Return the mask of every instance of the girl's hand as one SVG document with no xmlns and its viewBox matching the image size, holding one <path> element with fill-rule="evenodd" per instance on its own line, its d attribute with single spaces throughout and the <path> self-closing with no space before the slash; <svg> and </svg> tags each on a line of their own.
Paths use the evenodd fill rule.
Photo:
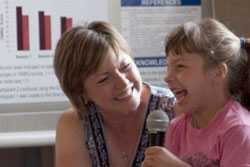
<svg viewBox="0 0 250 167">
<path fill-rule="evenodd" d="M 145 158 L 142 164 L 142 167 L 191 167 L 191 166 L 181 160 L 172 153 L 166 149 L 167 148 L 157 146 L 153 146 L 146 149 L 145 154 Z"/>
</svg>

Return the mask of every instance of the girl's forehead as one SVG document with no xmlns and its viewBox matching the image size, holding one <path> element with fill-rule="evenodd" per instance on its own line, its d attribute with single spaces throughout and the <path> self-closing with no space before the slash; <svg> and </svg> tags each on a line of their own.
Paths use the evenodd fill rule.
<svg viewBox="0 0 250 167">
<path fill-rule="evenodd" d="M 192 56 L 189 56 L 192 54 L 187 53 L 177 54 L 173 53 L 169 53 L 168 57 L 167 55 L 167 60 L 170 61 L 177 61 L 184 60 L 188 60 L 192 59 Z"/>
<path fill-rule="evenodd" d="M 171 64 L 181 62 L 192 62 L 201 61 L 203 60 L 201 56 L 199 54 L 195 53 L 189 53 L 185 52 L 187 53 L 177 54 L 179 55 L 175 54 L 169 54 L 169 56 L 167 56 L 167 64 Z"/>
</svg>

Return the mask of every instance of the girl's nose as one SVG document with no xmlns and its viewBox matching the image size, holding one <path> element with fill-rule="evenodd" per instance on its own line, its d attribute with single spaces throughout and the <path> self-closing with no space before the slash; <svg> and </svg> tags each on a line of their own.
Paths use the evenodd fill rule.
<svg viewBox="0 0 250 167">
<path fill-rule="evenodd" d="M 166 69 L 164 80 L 166 84 L 168 84 L 172 81 L 170 80 L 173 80 L 173 74 L 170 69 Z"/>
</svg>

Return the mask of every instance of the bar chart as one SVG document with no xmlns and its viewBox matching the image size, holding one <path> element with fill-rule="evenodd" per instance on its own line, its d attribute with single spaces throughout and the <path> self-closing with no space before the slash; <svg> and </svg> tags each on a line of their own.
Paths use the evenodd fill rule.
<svg viewBox="0 0 250 167">
<path fill-rule="evenodd" d="M 41 1 L 27 0 L 0 0 L 0 48 L 1 52 L 0 57 L 0 104 L 25 103 L 58 102 L 67 100 L 61 90 L 53 71 L 53 58 L 56 45 L 62 34 L 74 26 L 80 24 L 93 20 L 108 20 L 108 7 L 107 9 L 108 0 L 98 1 L 100 0 L 78 0 L 75 4 L 67 0 L 45 0 Z"/>
<path fill-rule="evenodd" d="M 27 15 L 23 15 L 22 11 L 22 7 L 18 6 L 16 8 L 16 17 L 17 33 L 17 49 L 20 50 L 29 50 L 30 46 L 29 33 L 30 35 L 29 28 L 29 16 Z"/>
<path fill-rule="evenodd" d="M 80 21 L 78 20 L 86 21 L 90 21 L 92 16 L 93 19 L 104 18 L 107 20 L 107 14 L 102 14 L 104 15 L 94 13 L 94 10 L 90 10 L 82 1 L 82 6 L 76 4 L 72 4 L 65 0 L 60 1 L 60 7 L 56 7 L 59 3 L 53 2 L 46 0 L 35 4 L 32 0 L 23 1 L 25 0 L 0 0 L 1 10 L 2 14 L 0 19 L 5 23 L 0 27 L 0 34 L 1 38 L 5 38 L 5 49 L 11 52 L 15 51 L 17 53 L 15 57 L 18 58 L 30 58 L 34 56 L 33 52 L 38 53 L 36 57 L 51 57 L 54 50 L 57 42 L 63 33 L 67 31 L 72 28 L 74 24 L 78 24 Z M 99 9 L 100 13 L 103 13 L 101 8 Z M 107 4 L 107 1 L 101 3 Z"/>
<path fill-rule="evenodd" d="M 17 49 L 18 51 L 22 51 L 29 50 L 30 48 L 30 30 L 29 25 L 30 27 L 29 20 L 29 16 L 23 14 L 23 7 L 21 6 L 17 6 L 16 9 L 16 23 L 17 45 Z M 42 50 L 51 50 L 52 48 L 52 32 L 51 15 L 45 13 L 45 11 L 38 11 L 38 18 L 39 38 L 39 49 Z M 60 20 L 60 31 L 61 35 L 66 31 L 73 27 L 73 17 L 62 16 L 57 18 Z M 59 27 L 56 28 L 59 30 Z"/>
</svg>

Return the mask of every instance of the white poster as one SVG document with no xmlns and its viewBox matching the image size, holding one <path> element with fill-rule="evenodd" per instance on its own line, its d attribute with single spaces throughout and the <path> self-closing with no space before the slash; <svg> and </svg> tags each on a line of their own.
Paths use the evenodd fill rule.
<svg viewBox="0 0 250 167">
<path fill-rule="evenodd" d="M 108 20 L 108 0 L 81 0 L 77 1 L 61 0 L 43 0 L 39 1 L 29 0 L 0 0 L 0 77 L 0 104 L 25 103 L 50 102 L 54 102 L 67 101 L 60 88 L 54 74 L 52 62 L 53 62 L 53 55 L 56 44 L 62 33 L 74 25 L 87 21 L 94 20 Z"/>
<path fill-rule="evenodd" d="M 165 63 L 164 42 L 166 34 L 170 32 L 176 26 L 185 22 L 193 20 L 199 20 L 201 17 L 201 4 L 200 0 L 121 0 L 121 29 L 122 33 L 129 43 L 129 44 L 132 49 L 132 53 L 139 68 L 143 78 L 143 80 L 152 84 L 165 87 L 164 81 L 163 81 L 165 73 Z"/>
</svg>

